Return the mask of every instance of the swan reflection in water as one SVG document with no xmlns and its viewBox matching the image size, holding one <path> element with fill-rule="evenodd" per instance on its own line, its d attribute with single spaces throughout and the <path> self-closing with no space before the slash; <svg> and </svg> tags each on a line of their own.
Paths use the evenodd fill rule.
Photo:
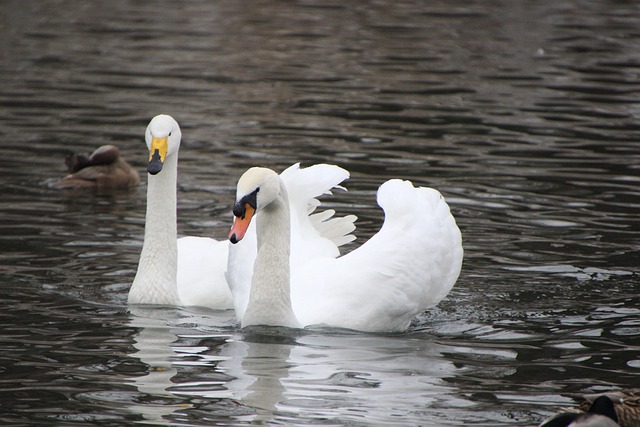
<svg viewBox="0 0 640 427">
<path fill-rule="evenodd" d="M 138 329 L 133 345 L 136 351 L 130 354 L 148 366 L 143 376 L 130 377 L 131 382 L 142 396 L 137 400 L 145 403 L 134 403 L 129 408 L 132 412 L 143 416 L 146 421 L 167 425 L 171 423 L 169 416 L 179 411 L 187 411 L 197 406 L 189 402 L 192 398 L 231 399 L 236 402 L 234 411 L 255 421 L 268 421 L 273 415 L 285 392 L 281 379 L 287 378 L 291 348 L 296 344 L 295 339 L 284 334 L 249 333 L 238 336 L 223 331 L 224 319 L 171 308 L 132 307 L 130 325 Z"/>
<path fill-rule="evenodd" d="M 414 341 L 399 337 L 354 333 L 342 330 L 296 330 L 268 327 L 253 327 L 240 331 L 231 326 L 232 314 L 226 311 L 201 313 L 191 310 L 169 308 L 131 307 L 130 325 L 138 329 L 131 355 L 147 365 L 143 375 L 129 378 L 140 394 L 130 406 L 132 412 L 143 416 L 146 421 L 161 424 L 170 424 L 170 420 L 206 406 L 206 417 L 223 411 L 226 418 L 233 417 L 246 421 L 264 423 L 272 421 L 287 422 L 293 419 L 326 418 L 346 421 L 363 420 L 365 416 L 390 421 L 394 419 L 388 408 L 409 408 L 411 399 L 420 394 L 426 408 L 436 403 L 452 390 L 443 385 L 442 379 L 454 375 L 455 367 L 441 356 L 442 345 L 432 342 L 427 346 L 413 346 Z"/>
<path fill-rule="evenodd" d="M 176 397 L 170 390 L 174 385 L 172 379 L 177 375 L 178 371 L 174 364 L 177 355 L 172 346 L 178 339 L 167 317 L 173 310 L 165 308 L 155 308 L 149 307 L 141 308 L 133 306 L 129 308 L 131 313 L 130 326 L 137 328 L 138 332 L 134 336 L 133 347 L 137 350 L 130 355 L 148 366 L 144 375 L 131 377 L 130 380 L 140 394 L 154 397 L 154 401 L 149 401 L 143 397 L 135 400 L 128 409 L 132 412 L 141 415 L 144 419 L 159 424 L 169 425 L 170 423 L 165 417 L 175 412 L 190 407 L 182 403 L 173 403 L 166 401 Z"/>
</svg>

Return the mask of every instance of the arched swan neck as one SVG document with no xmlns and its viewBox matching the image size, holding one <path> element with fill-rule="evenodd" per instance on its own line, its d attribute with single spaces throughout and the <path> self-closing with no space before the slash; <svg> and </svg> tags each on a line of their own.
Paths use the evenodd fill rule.
<svg viewBox="0 0 640 427">
<path fill-rule="evenodd" d="M 253 325 L 268 325 L 294 327 L 300 326 L 292 310 L 290 294 L 290 218 L 288 197 L 282 181 L 278 178 L 280 182 L 280 191 L 275 200 L 263 207 L 259 206 L 260 212 L 256 214 L 257 245 L 258 249 L 254 269 L 248 306 L 242 321 L 242 327 Z"/>
<path fill-rule="evenodd" d="M 137 272 L 129 294 L 129 303 L 143 303 L 165 305 L 179 305 L 179 299 L 177 289 L 177 212 L 176 204 L 177 182 L 177 169 L 178 155 L 176 153 L 167 157 L 160 172 L 155 175 L 148 175 L 147 204 L 144 241 Z"/>
</svg>

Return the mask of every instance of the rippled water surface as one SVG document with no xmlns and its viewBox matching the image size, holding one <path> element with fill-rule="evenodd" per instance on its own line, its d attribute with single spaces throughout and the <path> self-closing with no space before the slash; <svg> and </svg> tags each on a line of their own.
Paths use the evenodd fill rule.
<svg viewBox="0 0 640 427">
<path fill-rule="evenodd" d="M 19 1 L 0 2 L 0 282 L 0 420 L 2 424 L 122 425 L 139 423 L 189 425 L 532 425 L 574 401 L 562 395 L 640 385 L 639 178 L 640 6 L 636 2 L 604 1 L 467 1 L 391 2 L 259 1 L 255 2 Z M 160 112 L 172 114 L 183 126 L 179 184 L 179 234 L 224 237 L 229 228 L 235 181 L 246 168 L 258 164 L 281 170 L 292 163 L 331 162 L 350 169 L 349 192 L 324 201 L 330 207 L 359 216 L 356 246 L 377 231 L 383 217 L 375 202 L 375 190 L 386 178 L 403 177 L 438 189 L 446 196 L 463 234 L 465 261 L 459 281 L 444 302 L 420 316 L 406 334 L 381 335 L 332 330 L 238 330 L 231 313 L 187 308 L 128 308 L 125 297 L 134 275 L 143 238 L 146 184 L 130 191 L 102 194 L 55 191 L 46 184 L 64 174 L 64 154 L 113 143 L 143 174 L 147 155 L 142 136 L 149 119 Z"/>
</svg>

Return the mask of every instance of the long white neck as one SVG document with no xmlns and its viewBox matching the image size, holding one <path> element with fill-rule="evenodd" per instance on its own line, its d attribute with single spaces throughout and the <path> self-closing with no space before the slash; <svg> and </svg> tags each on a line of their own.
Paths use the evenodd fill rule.
<svg viewBox="0 0 640 427">
<path fill-rule="evenodd" d="M 295 327 L 301 326 L 292 310 L 290 294 L 290 218 L 288 197 L 284 185 L 280 181 L 280 192 L 278 197 L 272 202 L 260 210 L 256 217 L 257 242 L 258 250 L 255 262 L 251 288 L 248 305 L 241 323 L 242 327 L 253 325 L 265 325 Z"/>
<path fill-rule="evenodd" d="M 166 157 L 162 170 L 156 175 L 148 175 L 147 205 L 144 241 L 137 272 L 129 293 L 128 302 L 134 304 L 180 305 L 177 287 L 177 218 L 176 207 L 177 169 L 178 155 L 176 153 Z"/>
</svg>

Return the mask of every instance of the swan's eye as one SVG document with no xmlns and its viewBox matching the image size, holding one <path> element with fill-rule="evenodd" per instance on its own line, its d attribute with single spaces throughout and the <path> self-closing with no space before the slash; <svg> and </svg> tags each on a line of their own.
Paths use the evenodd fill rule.
<svg viewBox="0 0 640 427">
<path fill-rule="evenodd" d="M 259 187 L 251 193 L 243 197 L 235 204 L 233 208 L 233 212 L 235 216 L 244 219 L 246 211 L 246 205 L 249 205 L 255 211 L 257 208 L 257 194 L 260 189 Z"/>
<path fill-rule="evenodd" d="M 172 132 L 171 132 L 167 135 L 170 136 L 172 135 Z"/>
</svg>

